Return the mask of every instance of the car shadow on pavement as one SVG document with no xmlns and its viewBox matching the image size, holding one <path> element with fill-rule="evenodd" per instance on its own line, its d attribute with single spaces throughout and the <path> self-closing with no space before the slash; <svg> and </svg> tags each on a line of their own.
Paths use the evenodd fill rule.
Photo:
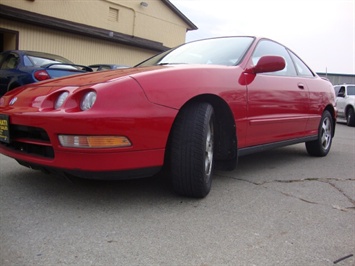
<svg viewBox="0 0 355 266">
<path fill-rule="evenodd" d="M 113 204 L 120 202 L 142 203 L 142 201 L 160 201 L 163 199 L 179 200 L 181 197 L 173 193 L 169 183 L 166 177 L 159 174 L 151 177 L 129 180 L 110 181 L 75 178 L 68 179 L 63 177 L 52 174 L 48 174 L 35 170 L 25 168 L 18 166 L 15 171 L 3 178 L 1 190 L 10 190 L 12 194 L 27 200 L 33 201 L 40 205 L 44 202 L 57 205 L 62 202 L 66 207 L 84 203 L 99 203 Z"/>
<path fill-rule="evenodd" d="M 128 200 L 132 201 L 145 199 L 150 200 L 156 199 L 175 200 L 180 199 L 189 200 L 175 194 L 170 186 L 169 177 L 165 174 L 161 173 L 151 177 L 139 179 L 112 181 L 95 180 L 75 178 L 69 179 L 24 168 L 15 168 L 19 171 L 5 179 L 5 183 L 13 189 L 15 194 L 22 194 L 27 191 L 31 196 L 36 195 L 40 198 L 47 196 L 52 199 L 56 197 L 59 201 L 60 198 L 71 199 L 75 201 L 91 200 L 113 202 Z M 239 164 L 236 170 L 227 173 L 232 173 L 237 172 L 243 175 L 252 175 L 260 171 L 269 170 L 284 164 L 289 165 L 290 161 L 305 160 L 304 157 L 309 157 L 306 153 L 304 148 L 297 145 L 246 156 L 239 159 Z M 217 175 L 214 182 L 218 182 L 219 177 Z M 193 201 L 194 199 L 188 199 Z"/>
</svg>

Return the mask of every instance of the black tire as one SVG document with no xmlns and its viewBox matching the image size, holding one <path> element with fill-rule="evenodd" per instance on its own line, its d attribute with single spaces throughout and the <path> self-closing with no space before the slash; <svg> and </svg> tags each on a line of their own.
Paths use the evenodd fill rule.
<svg viewBox="0 0 355 266">
<path fill-rule="evenodd" d="M 322 157 L 326 156 L 329 152 L 331 147 L 333 134 L 333 120 L 331 115 L 329 111 L 325 110 L 323 114 L 320 123 L 318 130 L 318 139 L 314 141 L 306 142 L 306 148 L 309 155 L 313 156 Z"/>
<path fill-rule="evenodd" d="M 347 110 L 346 121 L 348 126 L 355 126 L 355 116 L 354 109 L 350 107 L 348 111 Z"/>
<path fill-rule="evenodd" d="M 203 198 L 210 192 L 212 180 L 214 144 L 214 112 L 213 108 L 209 103 L 197 102 L 188 105 L 181 110 L 178 115 L 174 124 L 170 138 L 169 157 L 170 174 L 173 188 L 180 195 L 198 198 Z"/>
</svg>

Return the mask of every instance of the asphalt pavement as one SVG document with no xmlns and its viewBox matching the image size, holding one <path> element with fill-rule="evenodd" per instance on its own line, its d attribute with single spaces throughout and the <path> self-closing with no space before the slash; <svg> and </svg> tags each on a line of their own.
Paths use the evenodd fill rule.
<svg viewBox="0 0 355 266">
<path fill-rule="evenodd" d="M 181 197 L 174 194 L 162 176 L 130 181 L 101 181 L 79 180 L 71 181 L 20 166 L 15 160 L 0 155 L 0 266 L 23 265 L 182 265 L 204 266 L 217 265 L 308 265 L 355 265 L 355 129 L 338 123 L 331 151 L 326 158 L 308 157 L 304 144 L 290 146 L 240 158 L 238 168 L 231 172 L 215 172 L 211 192 L 205 199 L 199 200 Z"/>
</svg>

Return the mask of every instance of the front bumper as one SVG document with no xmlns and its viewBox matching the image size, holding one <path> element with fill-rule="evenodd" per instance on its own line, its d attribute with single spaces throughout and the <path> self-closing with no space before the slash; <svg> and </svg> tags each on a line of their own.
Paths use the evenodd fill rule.
<svg viewBox="0 0 355 266">
<path fill-rule="evenodd" d="M 15 159 L 21 164 L 31 168 L 43 170 L 47 172 L 68 174 L 86 178 L 103 179 L 116 179 L 140 177 L 152 175 L 159 171 L 164 163 L 165 148 L 168 136 L 176 111 L 172 110 L 169 117 L 169 109 L 164 108 L 165 114 L 163 118 L 160 112 L 153 114 L 144 110 L 145 116 L 136 113 L 131 117 L 105 117 L 101 114 L 96 114 L 87 119 L 72 114 L 61 117 L 36 115 L 30 116 L 28 114 L 10 113 L 10 143 L 0 142 L 0 153 Z M 61 146 L 58 138 L 59 134 L 88 135 L 125 135 L 132 141 L 132 146 L 117 148 L 70 148 Z"/>
</svg>

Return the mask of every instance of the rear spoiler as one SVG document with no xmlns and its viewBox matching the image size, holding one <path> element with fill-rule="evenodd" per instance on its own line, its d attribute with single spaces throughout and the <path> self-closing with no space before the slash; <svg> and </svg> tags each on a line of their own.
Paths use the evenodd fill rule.
<svg viewBox="0 0 355 266">
<path fill-rule="evenodd" d="M 53 69 L 63 69 L 77 71 L 93 72 L 93 69 L 87 66 L 74 64 L 64 63 L 53 63 L 40 66 L 46 69 L 50 68 Z M 62 67 L 62 68 L 59 66 L 70 66 L 77 69 L 73 69 Z"/>
</svg>

